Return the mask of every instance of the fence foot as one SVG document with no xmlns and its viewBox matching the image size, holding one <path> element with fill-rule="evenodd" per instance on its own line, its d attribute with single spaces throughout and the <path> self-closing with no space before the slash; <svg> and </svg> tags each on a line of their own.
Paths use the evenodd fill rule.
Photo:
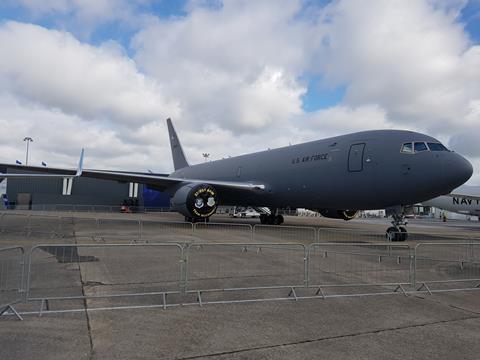
<svg viewBox="0 0 480 360">
<path fill-rule="evenodd" d="M 418 289 L 417 287 L 416 291 L 419 291 L 423 289 L 424 288 L 426 289 L 430 296 L 431 294 L 432 296 L 432 293 L 429 287 L 426 283 L 422 283 L 422 284 Z"/>
<path fill-rule="evenodd" d="M 322 288 L 320 287 L 318 287 L 317 292 L 316 290 L 315 296 L 319 296 L 317 295 L 321 294 L 321 296 L 324 300 L 326 297 L 325 295 Z"/>
<path fill-rule="evenodd" d="M 292 294 L 294 297 L 296 302 L 297 300 L 298 302 L 298 299 L 294 288 L 292 286 L 288 295 L 289 298 Z"/>
<path fill-rule="evenodd" d="M 22 321 L 23 319 L 22 317 L 16 310 L 12 305 L 8 305 L 1 309 L 0 310 L 0 316 L 4 314 L 5 313 L 10 310 L 10 312 L 14 315 L 20 320 Z"/>
<path fill-rule="evenodd" d="M 201 291 L 197 291 L 197 301 L 201 307 L 203 306 L 202 301 L 201 295 Z"/>
<path fill-rule="evenodd" d="M 39 316 L 40 317 L 42 316 L 44 308 L 45 309 L 48 311 L 50 310 L 49 303 L 48 299 L 42 299 L 40 307 Z"/>
<path fill-rule="evenodd" d="M 399 284 L 394 290 L 394 292 L 398 292 L 400 289 L 401 291 L 405 297 L 406 295 L 407 297 L 407 294 L 405 290 L 401 284 Z"/>
</svg>

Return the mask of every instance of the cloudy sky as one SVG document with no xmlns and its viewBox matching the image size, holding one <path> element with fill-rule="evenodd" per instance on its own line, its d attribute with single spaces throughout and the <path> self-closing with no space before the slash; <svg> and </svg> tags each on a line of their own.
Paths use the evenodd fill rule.
<svg viewBox="0 0 480 360">
<path fill-rule="evenodd" d="M 199 0 L 183 1 L 159 0 L 3 0 L 0 6 L 0 162 L 23 161 L 25 156 L 24 136 L 32 137 L 30 164 L 46 162 L 51 166 L 75 166 L 81 148 L 86 147 L 85 167 L 167 172 L 172 170 L 165 118 L 172 117 L 191 163 L 201 162 L 203 151 L 215 159 L 361 130 L 384 128 L 410 129 L 427 133 L 442 140 L 452 149 L 467 156 L 474 164 L 475 174 L 469 184 L 480 184 L 480 0 L 341 0 L 337 1 L 277 0 Z"/>
</svg>

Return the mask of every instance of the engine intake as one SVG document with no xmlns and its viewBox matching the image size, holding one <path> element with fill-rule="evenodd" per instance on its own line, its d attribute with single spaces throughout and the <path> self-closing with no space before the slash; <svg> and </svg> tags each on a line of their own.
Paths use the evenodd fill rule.
<svg viewBox="0 0 480 360">
<path fill-rule="evenodd" d="M 342 219 L 346 221 L 351 220 L 357 216 L 358 212 L 358 210 L 347 210 L 327 209 L 322 209 L 318 212 L 324 217 L 329 218 Z"/>
<path fill-rule="evenodd" d="M 192 218 L 208 218 L 216 212 L 218 204 L 218 197 L 216 189 L 212 186 L 207 184 L 187 184 L 177 190 L 171 200 L 172 208 L 187 217 Z"/>
</svg>

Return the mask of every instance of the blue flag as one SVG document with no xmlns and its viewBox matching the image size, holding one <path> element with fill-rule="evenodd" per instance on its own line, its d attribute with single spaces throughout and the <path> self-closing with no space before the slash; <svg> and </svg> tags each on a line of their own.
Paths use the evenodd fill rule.
<svg viewBox="0 0 480 360">
<path fill-rule="evenodd" d="M 18 160 L 16 160 L 16 164 L 22 165 L 21 164 L 23 163 Z"/>
</svg>

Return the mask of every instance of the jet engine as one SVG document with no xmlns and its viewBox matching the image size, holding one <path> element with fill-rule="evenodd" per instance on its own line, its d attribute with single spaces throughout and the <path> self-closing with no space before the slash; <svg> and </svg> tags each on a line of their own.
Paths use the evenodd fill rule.
<svg viewBox="0 0 480 360">
<path fill-rule="evenodd" d="M 171 199 L 171 204 L 172 208 L 185 216 L 190 221 L 201 218 L 207 218 L 214 214 L 217 210 L 218 198 L 216 189 L 212 186 L 207 184 L 187 184 L 177 190 Z"/>
<path fill-rule="evenodd" d="M 324 217 L 329 218 L 342 219 L 346 221 L 351 220 L 357 216 L 358 210 L 347 210 L 327 209 L 322 209 L 318 212 Z"/>
</svg>

